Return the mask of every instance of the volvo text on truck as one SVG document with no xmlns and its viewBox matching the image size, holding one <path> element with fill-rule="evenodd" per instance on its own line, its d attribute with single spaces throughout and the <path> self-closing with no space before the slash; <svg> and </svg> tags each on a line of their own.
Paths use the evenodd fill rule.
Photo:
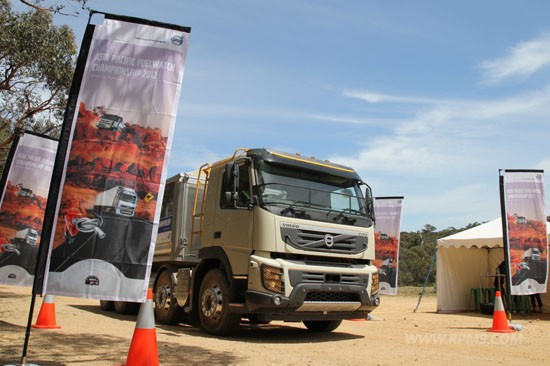
<svg viewBox="0 0 550 366">
<path fill-rule="evenodd" d="M 205 164 L 196 173 L 176 175 L 166 181 L 151 278 L 154 293 L 155 317 L 158 322 L 168 324 L 183 322 L 197 324 L 210 334 L 225 335 L 237 329 L 242 318 L 254 323 L 263 323 L 275 320 L 303 322 L 309 330 L 325 332 L 335 330 L 344 319 L 364 318 L 379 305 L 378 284 L 378 271 L 374 264 L 374 213 L 371 189 L 352 168 L 312 158 L 260 148 L 256 149 L 237 149 L 232 157 L 213 164 Z M 102 301 L 102 308 L 109 308 L 108 301 Z"/>
</svg>

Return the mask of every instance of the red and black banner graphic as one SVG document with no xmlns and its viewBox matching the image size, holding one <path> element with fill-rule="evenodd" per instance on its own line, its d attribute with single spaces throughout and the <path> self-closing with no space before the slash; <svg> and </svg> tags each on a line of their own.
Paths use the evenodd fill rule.
<svg viewBox="0 0 550 366">
<path fill-rule="evenodd" d="M 2 180 L 2 198 L 0 202 L 0 284 L 23 286 L 32 286 L 40 243 L 44 217 L 52 172 L 58 144 L 56 140 L 29 132 L 15 138 L 7 161 Z"/>
<path fill-rule="evenodd" d="M 79 60 L 70 102 L 63 130 L 62 141 L 66 142 L 66 152 L 60 157 L 55 172 L 59 174 L 54 220 L 51 232 L 51 252 L 47 276 L 47 293 L 52 294 L 113 300 L 143 302 L 146 296 L 167 170 L 167 165 L 173 133 L 189 39 L 190 28 L 132 18 L 104 14 L 105 18 L 100 25 L 88 24 Z"/>
<path fill-rule="evenodd" d="M 400 233 L 401 216 L 404 197 L 380 197 L 375 198 L 374 207 L 376 219 L 375 230 L 375 259 L 374 264 L 379 269 L 380 293 L 382 294 L 397 295 L 397 289 Z"/>
<path fill-rule="evenodd" d="M 501 194 L 503 198 L 503 221 L 505 244 L 505 251 L 507 258 L 508 282 L 511 286 L 510 295 L 526 295 L 546 292 L 548 268 L 548 244 L 544 196 L 544 172 L 540 170 L 534 171 L 514 171 L 506 170 L 501 177 L 503 184 Z"/>
</svg>

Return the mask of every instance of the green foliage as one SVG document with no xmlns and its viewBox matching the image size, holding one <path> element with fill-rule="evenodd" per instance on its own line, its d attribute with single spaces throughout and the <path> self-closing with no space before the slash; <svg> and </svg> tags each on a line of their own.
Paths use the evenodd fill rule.
<svg viewBox="0 0 550 366">
<path fill-rule="evenodd" d="M 401 232 L 400 240 L 399 263 L 399 274 L 398 276 L 399 286 L 422 286 L 428 273 L 429 268 L 437 247 L 437 239 L 451 235 L 455 233 L 480 225 L 476 222 L 467 225 L 465 228 L 459 229 L 452 227 L 439 231 L 432 225 L 425 225 L 423 230 L 415 232 Z M 428 285 L 434 285 L 436 276 L 436 268 L 435 263 L 428 279 Z"/>
<path fill-rule="evenodd" d="M 74 35 L 71 29 L 65 25 L 57 27 L 52 24 L 52 12 L 31 8 L 31 11 L 21 13 L 13 11 L 9 0 L 0 0 L 0 151 L 1 167 L 3 168 L 5 156 L 18 129 L 24 129 L 55 136 L 61 123 L 74 71 L 76 50 Z"/>
</svg>

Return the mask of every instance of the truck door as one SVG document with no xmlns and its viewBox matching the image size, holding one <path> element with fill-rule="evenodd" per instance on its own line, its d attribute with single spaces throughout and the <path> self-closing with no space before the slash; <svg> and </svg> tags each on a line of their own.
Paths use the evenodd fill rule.
<svg viewBox="0 0 550 366">
<path fill-rule="evenodd" d="M 218 214 L 216 215 L 214 235 L 214 245 L 219 245 L 223 247 L 231 263 L 234 275 L 246 275 L 248 272 L 248 258 L 252 249 L 253 225 L 253 212 L 249 207 L 251 195 L 250 166 L 248 161 L 244 160 L 238 163 L 238 186 L 236 192 L 236 196 L 232 197 L 228 196 L 226 192 L 232 192 L 233 188 L 233 184 L 231 180 L 221 179 L 220 200 L 220 204 L 217 209 Z"/>
</svg>

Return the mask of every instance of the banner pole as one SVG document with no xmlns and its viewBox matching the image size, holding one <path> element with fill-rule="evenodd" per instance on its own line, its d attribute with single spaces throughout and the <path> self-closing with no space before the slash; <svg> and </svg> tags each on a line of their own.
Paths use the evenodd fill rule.
<svg viewBox="0 0 550 366">
<path fill-rule="evenodd" d="M 35 304 L 36 299 L 36 295 L 33 290 L 30 306 L 28 320 L 26 328 L 25 337 L 22 354 L 21 358 L 21 362 L 22 366 L 27 364 L 26 362 L 28 345 L 31 333 L 31 327 Z"/>
<path fill-rule="evenodd" d="M 510 258 L 508 238 L 507 221 L 505 198 L 504 175 L 506 171 L 501 169 L 499 171 L 500 204 L 501 208 L 501 216 L 502 224 L 503 240 L 504 258 L 506 265 L 506 277 L 505 275 L 507 289 L 506 294 L 506 298 L 507 306 L 505 307 L 508 314 L 509 321 L 512 319 L 511 312 L 512 305 L 511 300 L 511 287 Z"/>
</svg>

